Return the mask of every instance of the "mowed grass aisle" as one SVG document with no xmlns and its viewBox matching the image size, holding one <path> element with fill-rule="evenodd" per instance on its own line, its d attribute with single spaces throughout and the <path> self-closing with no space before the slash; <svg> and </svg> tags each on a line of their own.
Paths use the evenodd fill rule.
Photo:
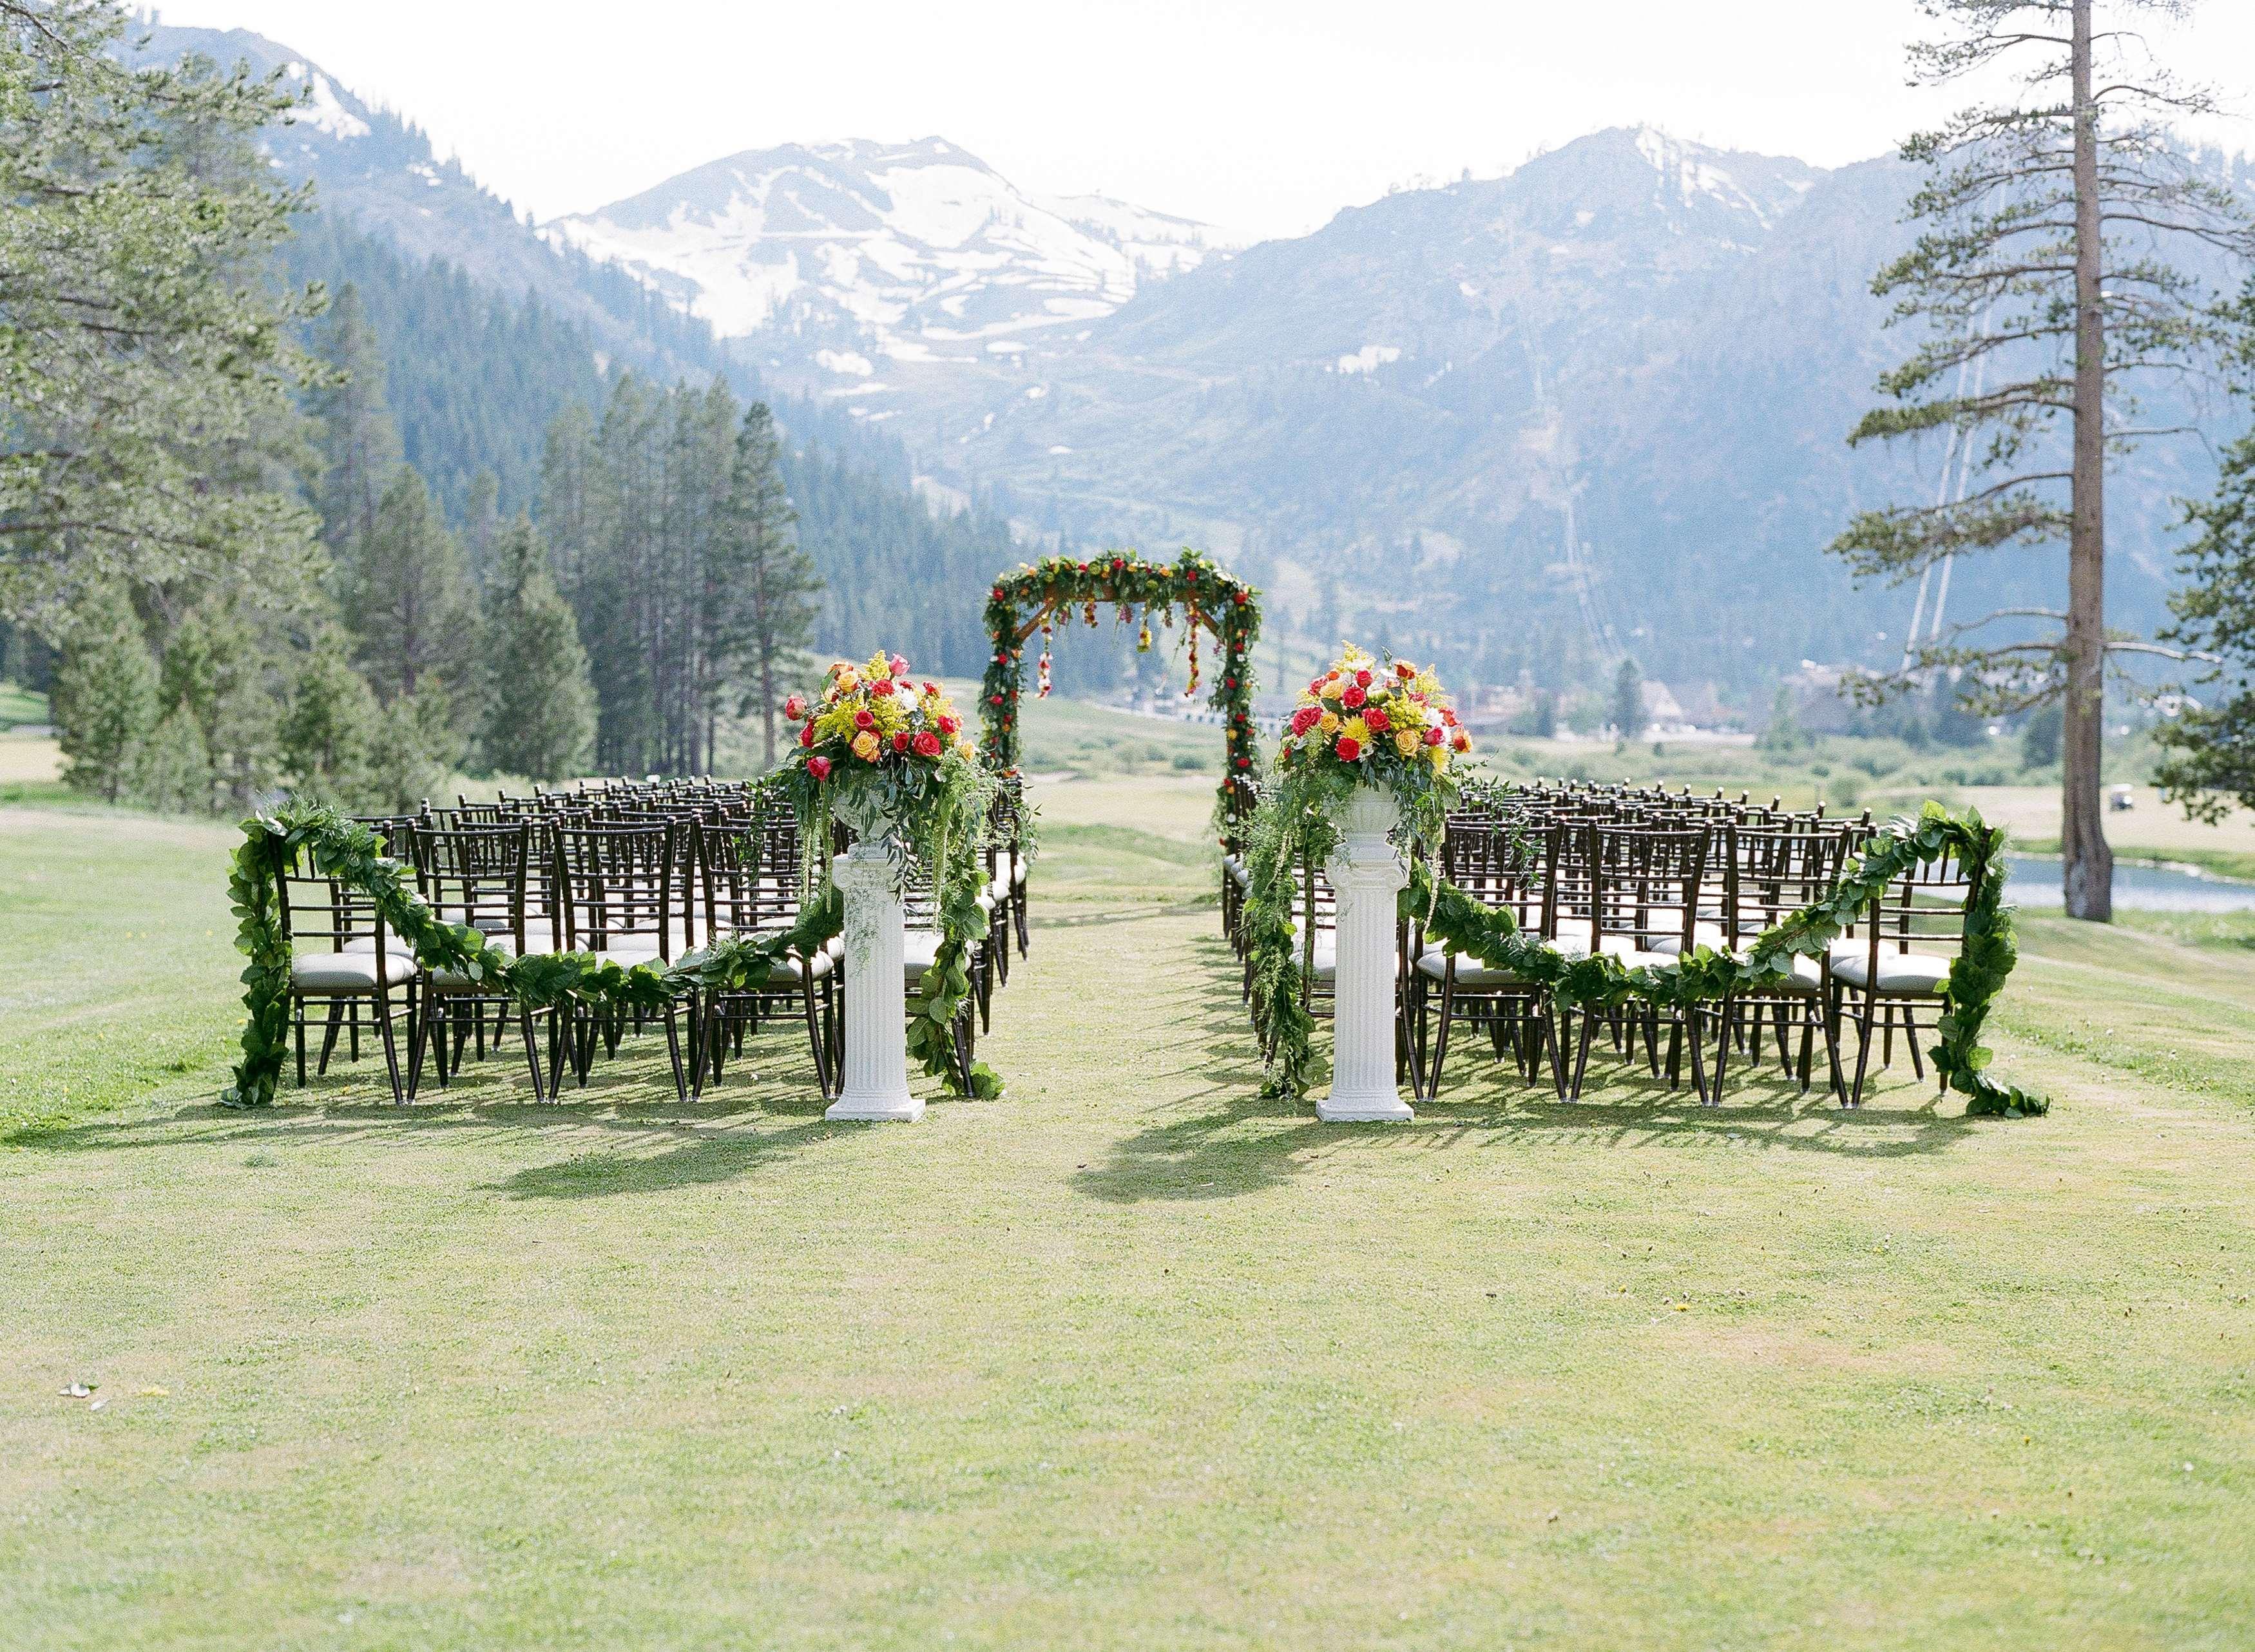
<svg viewBox="0 0 2255 1652">
<path fill-rule="evenodd" d="M 1198 783 L 1078 783 L 1051 791 L 1035 951 L 1001 999 L 987 1051 L 1012 1083 L 1001 1102 L 938 1102 L 917 1128 L 827 1126 L 783 1035 L 697 1105 L 673 1100 L 657 1038 L 555 1109 L 529 1106 L 515 1055 L 398 1111 L 368 1061 L 261 1115 L 213 1108 L 235 1019 L 220 868 L 226 832 L 113 816 L 0 811 L 0 1647 L 2245 1647 L 2255 1635 L 2254 952 L 2236 931 L 2185 938 L 2032 924 L 1999 1058 L 2056 1097 L 2048 1121 L 1971 1124 L 1899 1072 L 1861 1115 L 1749 1081 L 1718 1112 L 1626 1082 L 1567 1107 L 1471 1061 L 1413 1127 L 1337 1130 L 1257 1096 L 1251 1044 L 1207 890 Z"/>
</svg>

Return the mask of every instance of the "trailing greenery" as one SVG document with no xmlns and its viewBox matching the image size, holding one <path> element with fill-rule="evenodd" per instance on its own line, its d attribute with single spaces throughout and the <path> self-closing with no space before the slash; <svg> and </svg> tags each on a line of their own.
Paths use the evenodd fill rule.
<svg viewBox="0 0 2255 1652">
<path fill-rule="evenodd" d="M 1226 573 L 1204 554 L 1186 547 L 1173 564 L 1146 562 L 1135 551 L 1116 551 L 1085 559 L 1057 554 L 997 579 L 990 588 L 985 618 L 991 650 L 981 685 L 982 749 L 994 769 L 1008 774 L 1017 770 L 1022 748 L 1016 713 L 1024 686 L 1024 644 L 1036 628 L 1043 633 L 1040 693 L 1046 695 L 1050 639 L 1057 622 L 1097 625 L 1099 608 L 1111 606 L 1122 622 L 1141 613 L 1140 648 L 1149 650 L 1151 611 L 1182 608 L 1191 626 L 1191 680 L 1185 697 L 1195 697 L 1203 678 L 1198 647 L 1198 626 L 1214 632 L 1224 646 L 1208 703 L 1223 717 L 1226 755 L 1218 809 L 1224 819 L 1236 819 L 1250 812 L 1259 749 L 1252 707 L 1256 682 L 1250 655 L 1261 622 L 1257 591 Z"/>
<path fill-rule="evenodd" d="M 287 1049 L 292 950 L 282 921 L 275 868 L 310 862 L 344 887 L 369 896 L 385 927 L 413 950 L 420 967 L 492 982 L 529 1009 L 573 1008 L 603 1019 L 664 1009 L 685 995 L 740 991 L 765 982 L 785 955 L 812 956 L 841 931 L 842 899 L 824 868 L 790 930 L 721 938 L 674 962 L 625 967 L 594 953 L 514 955 L 471 926 L 448 924 L 434 913 L 414 886 L 412 869 L 383 854 L 375 832 L 324 804 L 299 800 L 243 823 L 244 839 L 230 857 L 229 893 L 238 947 L 246 956 L 241 1057 L 221 1100 L 230 1107 L 263 1107 L 274 1102 Z M 963 950 L 987 926 L 972 887 L 966 919 L 958 874 L 942 906 L 943 943 L 910 1030 L 910 1050 L 952 1094 L 1000 1095 L 1001 1081 L 982 1063 L 959 1075 L 944 1031 L 963 1010 L 970 991 Z"/>
<path fill-rule="evenodd" d="M 2003 900 L 2005 828 L 1987 826 L 1976 810 L 1958 816 L 1929 801 L 1915 819 L 1901 819 L 1881 829 L 1847 865 L 1829 895 L 1766 931 L 1739 953 L 1698 946 L 1675 969 L 1629 968 L 1612 955 L 1568 953 L 1518 928 L 1513 916 L 1467 896 L 1414 860 L 1401 911 L 1444 949 L 1547 989 L 1555 1010 L 1607 1011 L 1632 1000 L 1666 1008 L 1714 1002 L 1788 976 L 1795 954 L 1817 957 L 1897 879 L 1914 866 L 1953 852 L 1971 874 L 1963 950 L 1952 963 L 1933 1058 L 1944 1086 L 1963 1093 L 1971 1115 L 2020 1117 L 2046 1113 L 2047 1100 L 1987 1076 L 1992 1052 L 1980 1043 L 1981 1031 L 2018 955 L 2011 915 Z M 1300 997 L 1304 959 L 1294 957 L 1293 871 L 1302 860 L 1317 857 L 1336 840 L 1323 798 L 1308 790 L 1279 791 L 1257 816 L 1247 857 L 1251 882 L 1243 915 L 1254 955 L 1253 1012 L 1268 1064 L 1265 1093 L 1291 1099 L 1303 1094 L 1311 1058 L 1312 1021 Z"/>
</svg>

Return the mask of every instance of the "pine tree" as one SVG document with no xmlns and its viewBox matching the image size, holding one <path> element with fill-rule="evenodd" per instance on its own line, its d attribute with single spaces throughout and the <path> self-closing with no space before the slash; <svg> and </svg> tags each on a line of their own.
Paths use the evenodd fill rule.
<svg viewBox="0 0 2255 1652">
<path fill-rule="evenodd" d="M 1610 702 L 1611 718 L 1618 741 L 1625 742 L 1640 736 L 1647 724 L 1642 692 L 1642 678 L 1636 660 L 1624 657 L 1617 669 Z"/>
<path fill-rule="evenodd" d="M 289 401 L 308 367 L 292 344 L 292 322 L 313 309 L 318 295 L 279 291 L 260 267 L 306 200 L 267 168 L 212 164 L 244 144 L 293 101 L 276 80 L 191 61 L 176 69 L 128 68 L 116 52 L 128 19 L 116 5 L 0 0 L 0 201 L 5 201 L 5 277 L 0 277 L 0 403 L 9 428 L 0 445 L 0 608 L 60 636 L 78 594 L 114 580 L 193 576 L 255 584 L 298 563 L 311 527 L 302 505 L 276 490 L 214 489 L 208 462 L 266 409 Z"/>
<path fill-rule="evenodd" d="M 575 622 L 550 572 L 547 550 L 530 520 L 521 516 L 496 533 L 485 620 L 484 663 L 488 677 L 482 750 L 486 763 L 498 771 L 551 781 L 585 772 L 592 758 L 596 721 L 595 697 Z"/>
<path fill-rule="evenodd" d="M 1982 710 L 2011 714 L 2057 699 L 2063 708 L 2063 886 L 2069 917 L 2111 920 L 2112 857 L 2104 838 L 2100 791 L 2104 673 L 2111 655 L 2155 651 L 2153 644 L 2110 635 L 2104 618 L 2106 464 L 2145 436 L 2131 414 L 2140 383 L 2161 382 L 2209 355 L 2224 335 L 2205 284 L 2162 259 L 2164 243 L 2246 257 L 2255 250 L 2244 207 L 2222 181 L 2202 175 L 2172 138 L 2174 123 L 2216 109 L 2208 92 L 2182 86 L 2151 60 L 2134 14 L 2179 12 L 2181 0 L 1925 0 L 1928 13 L 1957 25 L 1953 36 L 1913 47 L 1914 79 L 1929 84 L 1993 77 L 2022 95 L 1970 109 L 1903 144 L 1903 156 L 1930 169 L 1909 210 L 1924 228 L 1912 250 L 1880 271 L 1872 285 L 1926 340 L 1879 384 L 1893 402 L 1862 419 L 1851 443 L 1944 433 L 1978 484 L 1960 499 L 1861 512 L 1831 547 L 1859 578 L 1923 579 L 1953 556 L 2065 542 L 2068 560 L 2062 607 L 2002 609 L 1956 626 L 1937 643 L 1912 650 L 1900 671 L 1864 682 L 1864 697 L 1910 689 L 1938 668 L 1960 667 Z M 2039 635 L 2000 642 L 1990 625 L 2025 631 Z"/>
<path fill-rule="evenodd" d="M 490 568 L 495 538 L 501 528 L 498 480 L 489 468 L 480 468 L 471 483 L 464 520 L 463 538 L 472 582 L 481 587 Z"/>
<path fill-rule="evenodd" d="M 339 290 L 321 334 L 319 353 L 331 370 L 329 380 L 313 395 L 313 408 L 321 425 L 322 476 L 319 497 L 325 542 L 334 547 L 354 546 L 374 532 L 386 489 L 392 485 L 402 459 L 401 441 L 386 403 L 386 375 L 379 342 L 355 284 L 348 282 Z"/>
<path fill-rule="evenodd" d="M 780 446 L 769 410 L 763 402 L 751 404 L 738 432 L 727 510 L 730 559 L 744 594 L 740 630 L 731 640 L 731 653 L 741 658 L 752 678 L 762 719 L 763 763 L 771 770 L 776 762 L 776 720 L 781 702 L 780 679 L 793 671 L 811 639 L 824 581 L 791 533 L 797 517 L 785 490 L 780 464 Z"/>
<path fill-rule="evenodd" d="M 65 761 L 66 783 L 115 803 L 132 793 L 146 743 L 159 720 L 158 674 L 139 617 L 119 584 L 106 580 L 88 589 L 73 608 L 63 634 L 51 704 Z"/>
<path fill-rule="evenodd" d="M 366 538 L 348 548 L 344 576 L 343 616 L 356 640 L 358 656 L 371 686 L 385 705 L 435 686 L 452 699 L 466 688 L 475 614 L 459 545 L 443 524 L 428 489 L 418 474 L 402 466 L 385 490 L 374 526 Z"/>
<path fill-rule="evenodd" d="M 327 624 L 317 630 L 307 650 L 299 657 L 290 689 L 287 710 L 279 728 L 281 757 L 286 783 L 299 793 L 344 805 L 374 804 L 372 773 L 383 715 L 374 694 L 353 664 L 351 639 L 341 627 Z"/>
<path fill-rule="evenodd" d="M 2166 754 L 2153 776 L 2193 819 L 2217 822 L 2235 805 L 2255 810 L 2255 434 L 2237 441 L 2224 455 L 2216 491 L 2188 513 L 2198 532 L 2181 557 L 2187 584 L 2170 601 L 2176 619 L 2167 635 L 2202 666 L 2192 684 L 2209 704 L 2187 704 L 2178 716 L 2155 731 Z M 2242 348 L 2244 366 L 2255 369 L 2255 292 L 2239 305 L 2239 317 L 2249 331 Z"/>
</svg>

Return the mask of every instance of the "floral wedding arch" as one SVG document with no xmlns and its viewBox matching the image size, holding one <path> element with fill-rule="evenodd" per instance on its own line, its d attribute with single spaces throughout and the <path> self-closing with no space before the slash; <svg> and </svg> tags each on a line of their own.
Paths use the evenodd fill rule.
<svg viewBox="0 0 2255 1652">
<path fill-rule="evenodd" d="M 1085 559 L 1057 554 L 998 578 L 989 592 L 985 617 L 993 647 L 981 687 L 982 750 L 996 770 L 1015 771 L 1021 755 L 1019 702 L 1023 691 L 1026 645 L 1037 631 L 1043 641 L 1037 661 L 1037 698 L 1050 692 L 1050 644 L 1059 624 L 1097 624 L 1100 609 L 1110 607 L 1121 622 L 1141 616 L 1140 649 L 1151 647 L 1153 613 L 1164 617 L 1179 611 L 1189 625 L 1190 681 L 1184 698 L 1195 698 L 1203 682 L 1200 632 L 1211 632 L 1221 647 L 1208 702 L 1222 719 L 1226 756 L 1219 807 L 1225 819 L 1240 819 L 1252 810 L 1259 758 L 1251 653 L 1261 624 L 1258 593 L 1197 552 L 1186 548 L 1173 563 L 1150 562 L 1131 551 L 1116 551 Z"/>
</svg>

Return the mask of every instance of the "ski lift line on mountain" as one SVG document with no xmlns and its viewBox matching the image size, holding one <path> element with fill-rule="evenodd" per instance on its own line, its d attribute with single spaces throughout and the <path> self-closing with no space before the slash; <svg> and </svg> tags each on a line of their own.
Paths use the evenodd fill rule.
<svg viewBox="0 0 2255 1652">
<path fill-rule="evenodd" d="M 1614 669 L 1625 655 L 1611 615 L 1595 586 L 1592 571 L 1579 536 L 1575 503 L 1579 489 L 1570 480 L 1561 490 L 1564 557 L 1582 622 L 1592 647 L 1607 670 Z M 1549 439 L 1548 445 L 1552 454 L 1558 451 L 1557 435 L 1563 428 L 1563 416 L 1549 396 L 1542 359 L 1533 341 L 1531 330 L 1522 326 L 1520 337 L 1530 364 L 1537 413 Z"/>
<path fill-rule="evenodd" d="M 1970 486 L 1971 445 L 1963 429 L 1953 425 L 1937 491 L 1936 505 L 1963 503 Z M 1920 643 L 1920 629 L 1934 565 L 1930 564 L 1922 571 L 1910 627 L 1906 638 L 1901 670 L 1907 672 Z M 1926 640 L 1929 644 L 1940 641 L 1955 556 L 1947 552 L 1941 562 L 1941 574 Z M 1955 395 L 1961 405 L 1967 398 L 1967 379 L 1970 369 L 1973 380 L 1970 394 L 1978 398 L 1985 388 L 1987 354 L 1984 352 L 1960 361 Z M 1993 305 L 1985 306 L 1975 339 L 1985 339 Z M 1950 475 L 1953 460 L 1957 469 L 1954 491 Z"/>
</svg>

